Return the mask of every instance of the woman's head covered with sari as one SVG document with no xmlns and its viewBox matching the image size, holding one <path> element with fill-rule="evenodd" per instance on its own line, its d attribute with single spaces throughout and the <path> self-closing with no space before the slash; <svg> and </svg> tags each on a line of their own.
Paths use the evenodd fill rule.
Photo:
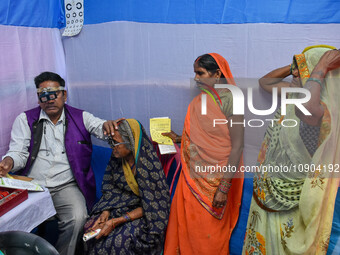
<svg viewBox="0 0 340 255">
<path fill-rule="evenodd" d="M 128 120 L 123 120 L 118 123 L 118 132 L 122 139 L 125 144 L 125 147 L 132 152 L 134 158 L 136 159 L 136 155 L 138 152 L 138 148 L 140 133 L 140 129 L 138 121 L 137 121 L 133 119 L 126 119 Z"/>
<path fill-rule="evenodd" d="M 217 71 L 220 71 L 221 73 L 219 78 L 223 79 L 227 79 L 226 80 L 228 84 L 234 84 L 235 86 L 235 82 L 228 63 L 222 56 L 217 53 L 208 53 L 197 57 L 194 63 L 194 69 L 196 64 L 197 66 L 198 67 L 203 68 L 208 72 L 211 74 L 211 78 Z"/>
<path fill-rule="evenodd" d="M 297 67 L 299 72 L 299 75 L 301 80 L 302 86 L 304 86 L 317 63 L 318 63 L 320 59 L 325 52 L 330 50 L 332 49 L 336 49 L 335 47 L 326 45 L 316 45 L 314 46 L 309 46 L 305 48 L 301 54 L 294 55 L 293 59 L 292 68 L 293 69 Z"/>
</svg>

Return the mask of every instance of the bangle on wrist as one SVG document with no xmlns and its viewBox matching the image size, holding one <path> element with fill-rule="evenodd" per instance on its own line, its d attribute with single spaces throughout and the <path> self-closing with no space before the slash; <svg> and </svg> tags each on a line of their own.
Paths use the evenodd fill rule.
<svg viewBox="0 0 340 255">
<path fill-rule="evenodd" d="M 288 65 L 290 66 L 290 73 L 288 74 L 292 75 L 292 70 L 293 72 L 292 68 L 293 68 L 292 64 Z"/>
<path fill-rule="evenodd" d="M 218 190 L 224 194 L 228 194 L 229 190 L 230 189 L 226 190 L 225 190 L 219 186 L 218 189 Z"/>
<path fill-rule="evenodd" d="M 123 214 L 123 217 L 126 221 L 127 222 L 131 221 L 131 218 L 127 212 L 124 216 Z"/>
<path fill-rule="evenodd" d="M 218 187 L 218 190 L 223 193 L 226 194 L 228 193 L 231 187 L 232 183 L 230 182 L 224 181 L 226 180 L 221 180 L 221 181 Z"/>
<path fill-rule="evenodd" d="M 323 85 L 320 79 L 314 78 L 310 78 L 306 81 L 308 82 L 309 81 L 313 81 L 318 83 L 321 87 L 322 89 Z"/>
</svg>

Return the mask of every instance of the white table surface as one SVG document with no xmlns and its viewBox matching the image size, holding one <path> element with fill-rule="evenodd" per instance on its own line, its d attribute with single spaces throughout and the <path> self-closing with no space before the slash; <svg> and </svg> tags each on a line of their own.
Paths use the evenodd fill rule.
<svg viewBox="0 0 340 255">
<path fill-rule="evenodd" d="M 0 217 L 0 232 L 9 231 L 13 231 L 17 230 L 21 231 L 30 232 L 36 227 L 43 222 L 52 216 L 56 214 L 56 212 L 49 191 L 45 187 L 44 191 L 39 192 L 35 191 L 28 191 L 28 199 L 24 201 Z"/>
</svg>

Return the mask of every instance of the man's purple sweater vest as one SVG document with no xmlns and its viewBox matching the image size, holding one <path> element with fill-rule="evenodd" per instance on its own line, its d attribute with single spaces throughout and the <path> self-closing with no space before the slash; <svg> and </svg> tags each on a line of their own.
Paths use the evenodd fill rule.
<svg viewBox="0 0 340 255">
<path fill-rule="evenodd" d="M 83 120 L 83 111 L 65 104 L 64 106 L 66 122 L 65 141 L 65 147 L 70 166 L 78 185 L 84 196 L 89 210 L 91 210 L 92 206 L 94 205 L 96 193 L 96 186 L 94 174 L 91 167 L 91 158 L 92 150 L 91 135 L 85 128 Z M 43 121 L 39 121 L 39 119 L 41 108 L 37 107 L 25 112 L 31 132 L 31 136 L 30 145 L 28 149 L 29 155 L 25 168 L 20 171 L 19 174 L 27 175 L 39 151 L 40 144 L 41 142 Z"/>
</svg>

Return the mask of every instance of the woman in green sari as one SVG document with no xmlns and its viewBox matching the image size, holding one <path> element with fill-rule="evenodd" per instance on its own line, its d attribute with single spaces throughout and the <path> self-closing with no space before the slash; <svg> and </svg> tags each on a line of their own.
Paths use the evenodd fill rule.
<svg viewBox="0 0 340 255">
<path fill-rule="evenodd" d="M 261 87 L 270 93 L 275 86 L 280 92 L 283 87 L 302 87 L 308 89 L 311 93 L 311 99 L 302 105 L 312 114 L 309 116 L 305 115 L 293 105 L 287 105 L 287 114 L 282 116 L 280 108 L 273 119 L 279 119 L 267 128 L 258 159 L 258 164 L 260 168 L 272 166 L 286 166 L 287 172 L 282 171 L 274 174 L 259 172 L 254 179 L 253 197 L 249 214 L 243 254 L 326 254 L 330 235 L 336 194 L 338 186 L 338 180 L 334 170 L 339 167 L 340 159 L 340 143 L 339 139 L 340 125 L 339 113 L 340 105 L 339 98 L 340 92 L 339 83 L 340 52 L 329 46 L 321 45 L 306 48 L 302 54 L 295 55 L 292 64 L 277 69 L 264 76 L 259 82 Z M 295 127 L 282 126 L 284 120 L 296 123 Z M 291 83 L 282 80 L 289 75 L 294 75 Z M 299 94 L 288 94 L 289 99 L 298 98 Z"/>
</svg>

